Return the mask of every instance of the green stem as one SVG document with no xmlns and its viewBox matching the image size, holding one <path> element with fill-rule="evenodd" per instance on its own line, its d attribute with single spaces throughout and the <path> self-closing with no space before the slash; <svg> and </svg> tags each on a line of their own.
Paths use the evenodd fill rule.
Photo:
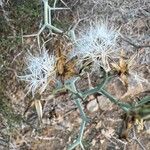
<svg viewBox="0 0 150 150">
<path fill-rule="evenodd" d="M 82 99 L 84 99 L 88 96 L 98 92 L 104 87 L 108 79 L 109 79 L 108 74 L 108 73 L 103 70 L 103 74 L 104 78 L 102 82 L 99 84 L 97 84 L 99 85 L 95 87 L 86 91 L 83 93 L 82 94 L 84 98 Z"/>
<path fill-rule="evenodd" d="M 134 105 L 137 107 L 142 106 L 149 102 L 150 102 L 150 96 L 147 96 L 145 97 L 138 102 L 138 104 Z"/>
<path fill-rule="evenodd" d="M 105 90 L 104 89 L 100 89 L 99 93 L 105 96 L 112 102 L 115 104 L 117 104 L 120 108 L 121 106 L 121 110 L 122 109 L 126 112 L 128 112 L 131 107 L 129 104 L 125 103 L 119 102 L 120 101 L 116 99 L 110 94 Z"/>
<path fill-rule="evenodd" d="M 82 143 L 82 139 L 84 130 L 85 129 L 86 121 L 83 120 L 81 125 L 80 132 L 78 139 L 77 138 L 76 142 L 73 143 L 68 149 L 68 150 L 72 150 L 73 149 L 77 146 L 80 145 L 83 150 L 84 150 L 84 147 Z"/>
<path fill-rule="evenodd" d="M 87 122 L 88 120 L 88 118 L 87 118 L 85 113 L 84 112 L 80 99 L 78 98 L 79 99 L 75 99 L 76 104 L 80 112 L 81 118 L 85 121 Z"/>
<path fill-rule="evenodd" d="M 48 24 L 48 0 L 44 0 L 43 2 L 44 4 L 44 24 Z"/>
</svg>

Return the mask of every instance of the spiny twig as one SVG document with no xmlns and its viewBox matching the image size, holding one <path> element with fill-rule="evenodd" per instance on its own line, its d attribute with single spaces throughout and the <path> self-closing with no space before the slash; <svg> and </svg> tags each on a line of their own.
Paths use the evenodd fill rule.
<svg viewBox="0 0 150 150">
<path fill-rule="evenodd" d="M 150 45 L 146 44 L 148 45 L 141 45 L 137 44 L 134 42 L 133 41 L 133 40 L 127 37 L 123 36 L 120 37 L 126 42 L 133 46 L 137 49 L 150 47 Z"/>
</svg>

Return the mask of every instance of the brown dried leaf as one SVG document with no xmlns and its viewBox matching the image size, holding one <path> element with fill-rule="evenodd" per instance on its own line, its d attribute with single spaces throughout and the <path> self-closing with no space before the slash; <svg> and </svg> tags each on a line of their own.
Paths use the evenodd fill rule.
<svg viewBox="0 0 150 150">
<path fill-rule="evenodd" d="M 124 120 L 123 126 L 122 127 L 122 131 L 120 137 L 126 139 L 128 142 L 128 135 L 131 128 L 133 124 L 129 122 L 126 121 L 128 120 Z"/>
<path fill-rule="evenodd" d="M 129 70 L 127 69 L 129 69 L 128 65 L 127 61 L 128 62 L 125 57 L 125 55 L 124 50 L 122 50 L 120 55 L 119 64 L 115 63 L 113 63 L 111 64 L 114 69 L 117 70 L 118 74 L 119 75 L 122 82 L 127 88 L 128 86 L 128 77 L 127 77 Z"/>
<path fill-rule="evenodd" d="M 121 57 L 119 63 L 120 68 L 121 68 L 120 72 L 123 73 L 127 73 L 128 71 L 128 66 L 125 60 L 123 60 L 125 59 Z"/>
<path fill-rule="evenodd" d="M 65 68 L 65 62 L 66 60 L 64 56 L 61 56 L 58 60 L 56 66 L 57 71 L 59 75 L 60 75 L 64 74 Z"/>
<path fill-rule="evenodd" d="M 60 38 L 59 36 L 55 43 L 55 53 L 57 60 L 56 69 L 58 73 L 58 75 L 62 75 L 60 76 L 65 78 L 63 79 L 67 79 L 69 78 L 75 74 L 75 70 L 74 68 L 75 64 L 74 60 L 69 60 L 67 63 L 66 57 L 67 53 L 68 53 L 72 50 L 72 46 L 70 42 L 70 44 L 68 44 L 69 40 L 68 42 L 66 38 L 65 40 L 65 37 L 61 36 Z"/>
<path fill-rule="evenodd" d="M 136 117 L 135 124 L 137 125 L 137 129 L 138 133 L 144 129 L 144 124 L 143 119 L 137 119 Z"/>
<path fill-rule="evenodd" d="M 111 63 L 112 67 L 118 72 L 120 72 L 121 68 L 120 67 L 117 63 Z"/>
<path fill-rule="evenodd" d="M 123 84 L 127 87 L 128 87 L 128 79 L 127 75 L 126 75 L 122 73 L 120 76 L 120 78 Z"/>
<path fill-rule="evenodd" d="M 35 100 L 34 103 L 38 116 L 38 117 L 41 122 L 43 114 L 42 109 L 41 101 L 39 100 Z"/>
<path fill-rule="evenodd" d="M 73 76 L 73 74 L 74 76 L 76 72 L 75 69 L 75 62 L 72 60 L 67 63 L 66 64 L 65 68 L 66 66 L 65 70 L 66 69 L 65 75 L 65 79 L 67 79 Z"/>
</svg>

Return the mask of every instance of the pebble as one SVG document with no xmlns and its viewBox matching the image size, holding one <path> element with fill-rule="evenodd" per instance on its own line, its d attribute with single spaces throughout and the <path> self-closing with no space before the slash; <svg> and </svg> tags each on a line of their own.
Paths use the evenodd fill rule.
<svg viewBox="0 0 150 150">
<path fill-rule="evenodd" d="M 99 106 L 98 108 L 98 104 L 96 100 L 97 99 L 94 99 L 90 101 L 87 105 L 87 110 L 91 113 L 92 113 L 98 110 Z"/>
</svg>

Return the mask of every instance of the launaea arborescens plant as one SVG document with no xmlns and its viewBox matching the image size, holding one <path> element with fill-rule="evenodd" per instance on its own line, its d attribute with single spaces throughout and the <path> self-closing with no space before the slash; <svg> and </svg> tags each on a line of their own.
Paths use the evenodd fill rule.
<svg viewBox="0 0 150 150">
<path fill-rule="evenodd" d="M 109 23 L 104 22 L 102 23 L 91 23 L 91 24 L 85 31 L 80 33 L 79 37 L 76 38 L 75 46 L 73 54 L 73 56 L 77 56 L 79 59 L 79 61 L 77 62 L 81 63 L 85 61 L 90 59 L 93 64 L 93 68 L 94 70 L 98 68 L 101 66 L 108 70 L 110 69 L 108 61 L 108 59 L 113 57 L 116 52 L 117 39 L 119 35 L 118 31 L 112 26 L 112 27 L 107 24 Z"/>
<path fill-rule="evenodd" d="M 27 84 L 26 88 L 27 92 L 27 93 L 32 92 L 33 97 L 35 93 L 38 92 L 41 94 L 46 88 L 50 81 L 55 80 L 56 75 L 55 68 L 55 59 L 54 55 L 50 55 L 47 53 L 49 52 L 44 49 L 41 52 L 41 53 L 34 55 L 29 52 L 28 53 L 25 60 L 26 66 L 24 73 L 24 75 L 20 76 L 19 75 L 19 79 L 25 81 Z"/>
</svg>

